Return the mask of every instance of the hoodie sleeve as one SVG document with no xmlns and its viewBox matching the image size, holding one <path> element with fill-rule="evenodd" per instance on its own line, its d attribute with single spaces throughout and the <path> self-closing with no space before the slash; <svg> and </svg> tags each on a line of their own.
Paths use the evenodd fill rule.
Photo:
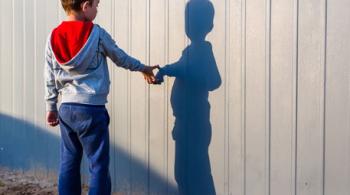
<svg viewBox="0 0 350 195">
<path fill-rule="evenodd" d="M 100 32 L 101 42 L 103 53 L 111 59 L 117 66 L 133 71 L 144 71 L 147 67 L 138 60 L 130 56 L 126 53 L 120 48 L 118 46 L 109 33 L 104 30 L 104 29 L 100 27 L 101 31 Z"/>
<path fill-rule="evenodd" d="M 58 92 L 56 88 L 55 81 L 55 77 L 53 71 L 52 56 L 52 52 L 49 46 L 49 38 L 48 40 L 45 49 L 45 67 L 44 71 L 45 85 L 45 95 L 46 107 L 46 111 L 57 111 L 57 102 Z"/>
</svg>

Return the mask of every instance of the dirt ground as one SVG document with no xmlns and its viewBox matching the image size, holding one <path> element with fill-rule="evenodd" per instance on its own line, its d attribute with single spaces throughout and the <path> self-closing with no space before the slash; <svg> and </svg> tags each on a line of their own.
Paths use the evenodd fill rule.
<svg viewBox="0 0 350 195">
<path fill-rule="evenodd" d="M 57 189 L 57 185 L 58 184 L 36 178 L 32 175 L 18 171 L 14 171 L 1 167 L 0 168 L 0 195 L 58 195 Z M 87 194 L 87 187 L 84 187 L 83 194 Z"/>
<path fill-rule="evenodd" d="M 31 175 L 18 171 L 11 171 L 8 169 L 0 167 L 0 195 L 57 195 L 57 184 L 51 183 L 47 181 L 41 180 L 38 179 Z"/>
<path fill-rule="evenodd" d="M 34 177 L 33 174 L 22 172 L 24 171 L 14 171 L 0 166 L 0 195 L 58 195 L 57 188 L 57 183 L 52 182 Z M 82 189 L 82 194 L 88 194 L 88 186 L 84 185 Z M 111 195 L 125 195 L 125 193 L 115 192 Z"/>
</svg>

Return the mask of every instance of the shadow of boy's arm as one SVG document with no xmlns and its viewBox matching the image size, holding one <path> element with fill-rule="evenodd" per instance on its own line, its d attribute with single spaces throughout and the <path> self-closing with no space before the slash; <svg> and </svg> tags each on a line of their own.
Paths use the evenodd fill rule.
<svg viewBox="0 0 350 195">
<path fill-rule="evenodd" d="M 170 64 L 163 66 L 165 67 L 160 68 L 158 72 L 155 77 L 158 82 L 157 84 L 164 82 L 164 76 L 180 78 L 184 78 L 185 77 L 186 67 L 186 62 L 183 56 L 177 62 Z"/>
</svg>

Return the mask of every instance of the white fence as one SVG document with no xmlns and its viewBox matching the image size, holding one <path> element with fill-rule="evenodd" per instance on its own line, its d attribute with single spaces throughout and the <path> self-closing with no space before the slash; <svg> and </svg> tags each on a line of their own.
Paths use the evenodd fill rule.
<svg viewBox="0 0 350 195">
<path fill-rule="evenodd" d="M 275 0 L 211 0 L 215 13 L 213 28 L 206 38 L 213 45 L 210 49 L 192 44 L 185 32 L 211 22 L 206 16 L 192 20 L 201 12 L 202 7 L 187 10 L 187 16 L 184 8 L 190 2 L 183 0 L 101 0 L 98 17 L 96 22 L 109 31 L 125 51 L 148 64 L 181 64 L 181 59 L 196 67 L 192 76 L 202 82 L 214 82 L 219 76 L 222 82 L 216 81 L 216 86 L 198 96 L 192 91 L 194 85 L 174 86 L 175 77 L 167 78 L 162 86 L 148 86 L 139 73 L 131 73 L 110 64 L 110 74 L 112 81 L 108 107 L 111 118 L 110 130 L 111 142 L 111 170 L 114 191 L 135 194 L 177 194 L 177 186 L 174 175 L 175 149 L 172 133 L 175 121 L 180 124 L 181 118 L 173 114 L 174 108 L 191 115 L 184 118 L 187 132 L 194 135 L 190 147 L 197 147 L 203 137 L 211 137 L 209 149 L 211 168 L 217 195 L 347 195 L 350 191 L 350 75 L 349 67 L 350 35 L 350 0 Z M 38 176 L 55 179 L 58 167 L 59 133 L 58 128 L 48 128 L 45 124 L 43 67 L 44 63 L 44 47 L 46 38 L 51 29 L 59 24 L 64 17 L 59 1 L 35 0 L 0 0 L 0 165 L 32 172 Z M 184 98 L 182 102 L 173 102 L 175 96 Z M 84 159 L 83 172 L 87 173 L 87 165 Z M 207 0 L 191 0 L 201 4 Z M 215 65 L 220 75 L 215 74 Z M 87 174 L 83 180 L 87 183 Z"/>
</svg>

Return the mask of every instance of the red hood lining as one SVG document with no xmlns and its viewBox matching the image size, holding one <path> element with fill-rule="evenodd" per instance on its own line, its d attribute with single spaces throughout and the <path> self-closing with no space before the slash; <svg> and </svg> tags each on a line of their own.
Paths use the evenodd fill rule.
<svg viewBox="0 0 350 195">
<path fill-rule="evenodd" d="M 52 31 L 51 40 L 51 46 L 54 54 L 57 61 L 62 64 L 67 62 L 71 60 L 82 48 L 85 44 L 89 37 L 93 28 L 93 22 L 73 21 L 64 21 Z"/>
</svg>

